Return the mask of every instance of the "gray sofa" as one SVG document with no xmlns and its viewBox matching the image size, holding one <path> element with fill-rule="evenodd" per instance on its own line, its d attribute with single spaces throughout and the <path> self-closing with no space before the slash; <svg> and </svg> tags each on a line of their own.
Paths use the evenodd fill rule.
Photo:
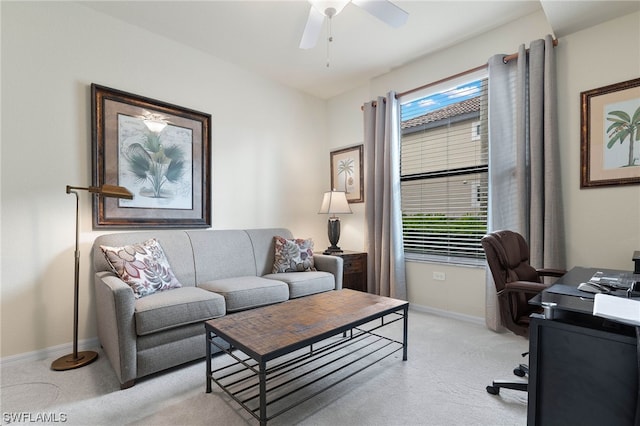
<svg viewBox="0 0 640 426">
<path fill-rule="evenodd" d="M 98 337 L 105 353 L 114 369 L 123 389 L 134 385 L 136 379 L 190 361 L 204 357 L 206 348 L 203 321 L 240 311 L 342 287 L 342 259 L 338 257 L 314 254 L 315 272 L 289 272 L 272 274 L 275 247 L 274 236 L 293 238 L 288 229 L 275 228 L 270 229 L 234 230 L 162 230 L 116 233 L 99 236 L 93 244 L 93 257 Z M 113 272 L 101 249 L 101 245 L 115 247 L 139 243 L 153 238 L 158 240 L 175 275 L 183 287 L 163 291 L 135 299 L 133 290 Z"/>
</svg>

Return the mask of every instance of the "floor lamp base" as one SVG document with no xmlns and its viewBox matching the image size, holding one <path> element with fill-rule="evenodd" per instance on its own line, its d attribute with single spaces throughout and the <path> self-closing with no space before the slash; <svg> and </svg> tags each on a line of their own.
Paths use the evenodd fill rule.
<svg viewBox="0 0 640 426">
<path fill-rule="evenodd" d="M 77 357 L 74 357 L 74 354 L 70 354 L 59 358 L 53 362 L 51 366 L 52 370 L 61 371 L 82 367 L 91 363 L 97 359 L 98 355 L 95 351 L 83 351 L 77 353 Z"/>
</svg>

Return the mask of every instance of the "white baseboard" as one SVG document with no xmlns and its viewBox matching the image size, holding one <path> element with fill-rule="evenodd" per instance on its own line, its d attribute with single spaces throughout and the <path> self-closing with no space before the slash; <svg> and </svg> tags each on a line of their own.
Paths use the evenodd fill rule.
<svg viewBox="0 0 640 426">
<path fill-rule="evenodd" d="M 410 304 L 410 310 L 427 313 L 439 316 L 444 317 L 450 318 L 481 325 L 486 325 L 485 319 L 481 317 L 477 317 L 469 315 L 439 309 L 431 307 L 412 304 Z"/>
<path fill-rule="evenodd" d="M 73 342 L 68 343 L 24 353 L 0 358 L 0 365 L 5 366 L 18 362 L 32 362 L 50 358 L 56 359 L 62 356 L 73 353 Z M 91 350 L 100 346 L 97 337 L 94 338 L 78 341 L 78 351 Z"/>
</svg>

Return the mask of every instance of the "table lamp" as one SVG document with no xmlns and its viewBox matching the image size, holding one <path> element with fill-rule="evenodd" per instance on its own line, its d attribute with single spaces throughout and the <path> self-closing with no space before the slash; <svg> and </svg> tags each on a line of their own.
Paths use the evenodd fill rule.
<svg viewBox="0 0 640 426">
<path fill-rule="evenodd" d="M 322 204 L 318 213 L 321 214 L 329 214 L 331 215 L 328 220 L 328 236 L 331 246 L 326 249 L 322 254 L 327 254 L 342 253 L 342 250 L 337 245 L 340 235 L 340 220 L 335 214 L 351 214 L 352 211 L 346 198 L 346 192 L 333 190 L 324 193 Z"/>
<path fill-rule="evenodd" d="M 97 358 L 98 354 L 93 351 L 86 351 L 78 352 L 78 305 L 79 283 L 79 261 L 80 257 L 79 246 L 79 198 L 77 190 L 84 190 L 94 194 L 110 197 L 128 199 L 133 199 L 133 195 L 128 189 L 118 186 L 105 184 L 99 187 L 75 187 L 67 185 L 66 190 L 67 194 L 73 193 L 76 198 L 76 220 L 75 249 L 74 256 L 75 260 L 74 267 L 74 326 L 73 353 L 59 358 L 54 361 L 51 366 L 52 370 L 61 371 L 77 368 L 91 363 Z"/>
</svg>

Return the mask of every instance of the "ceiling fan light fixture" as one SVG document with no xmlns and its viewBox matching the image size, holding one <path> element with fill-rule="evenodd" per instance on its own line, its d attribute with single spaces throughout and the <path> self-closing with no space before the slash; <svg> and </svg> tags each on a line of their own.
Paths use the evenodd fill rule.
<svg viewBox="0 0 640 426">
<path fill-rule="evenodd" d="M 351 3 L 363 9 L 373 16 L 392 27 L 397 28 L 405 24 L 408 18 L 408 13 L 394 4 L 389 0 L 307 0 L 311 4 L 307 21 L 299 46 L 302 49 L 310 49 L 316 46 L 318 38 L 320 37 L 323 23 L 327 20 L 330 24 L 333 17 L 341 12 L 345 6 Z M 329 30 L 329 42 L 333 40 Z"/>
<path fill-rule="evenodd" d="M 346 5 L 350 3 L 350 0 L 308 0 L 311 5 L 319 12 L 325 16 L 332 17 L 338 14 L 343 10 Z"/>
</svg>

